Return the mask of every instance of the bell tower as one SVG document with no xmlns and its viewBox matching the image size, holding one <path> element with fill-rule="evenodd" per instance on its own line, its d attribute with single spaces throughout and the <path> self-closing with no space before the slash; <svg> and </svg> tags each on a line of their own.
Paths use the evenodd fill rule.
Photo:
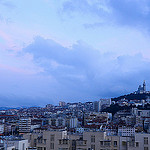
<svg viewBox="0 0 150 150">
<path fill-rule="evenodd" d="M 146 84 L 144 79 L 143 86 L 143 91 L 145 94 L 146 90 Z"/>
</svg>

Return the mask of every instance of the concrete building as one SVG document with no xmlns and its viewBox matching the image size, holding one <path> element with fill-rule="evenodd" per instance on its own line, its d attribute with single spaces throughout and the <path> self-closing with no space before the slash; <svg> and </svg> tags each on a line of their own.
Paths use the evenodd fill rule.
<svg viewBox="0 0 150 150">
<path fill-rule="evenodd" d="M 106 136 L 106 133 L 104 132 L 83 132 L 83 134 L 82 135 L 76 134 L 69 134 L 65 131 L 39 131 L 41 132 L 36 132 L 31 134 L 27 134 L 23 136 L 30 140 L 30 147 L 37 147 L 37 150 L 103 150 L 108 149 L 119 150 L 119 136 Z"/>
<path fill-rule="evenodd" d="M 50 126 L 59 127 L 65 127 L 66 121 L 64 118 L 60 117 L 56 118 L 50 118 L 49 120 L 49 124 Z"/>
<path fill-rule="evenodd" d="M 136 132 L 135 137 L 120 137 L 120 150 L 149 150 L 150 148 L 150 134 L 142 133 L 137 133 Z"/>
<path fill-rule="evenodd" d="M 118 130 L 118 135 L 121 136 L 129 136 L 130 137 L 135 135 L 135 128 L 123 126 L 124 127 L 119 127 Z"/>
<path fill-rule="evenodd" d="M 28 150 L 28 146 L 29 146 L 28 140 L 25 140 L 19 137 L 6 136 L 2 136 L 4 137 L 1 137 L 0 144 L 0 150 Z"/>
<path fill-rule="evenodd" d="M 76 128 L 78 125 L 78 119 L 76 118 L 71 118 L 70 121 L 70 128 Z"/>
<path fill-rule="evenodd" d="M 110 106 L 111 104 L 111 99 L 101 99 L 98 101 L 94 101 L 93 104 L 93 108 L 95 112 L 99 112 L 103 109 Z"/>
<path fill-rule="evenodd" d="M 100 99 L 100 111 L 105 108 L 110 106 L 111 104 L 111 99 Z"/>
<path fill-rule="evenodd" d="M 64 106 L 67 104 L 63 101 L 59 101 L 59 106 L 63 107 Z"/>
<path fill-rule="evenodd" d="M 18 150 L 16 149 L 21 150 L 27 150 L 29 145 L 28 142 L 28 140 L 8 140 L 7 143 L 7 150 Z"/>
<path fill-rule="evenodd" d="M 27 133 L 31 131 L 31 119 L 29 118 L 21 118 L 19 121 L 19 132 L 22 133 Z"/>
<path fill-rule="evenodd" d="M 96 112 L 100 112 L 100 108 L 101 106 L 100 101 L 94 101 L 93 104 L 93 110 Z"/>
<path fill-rule="evenodd" d="M 144 86 L 139 85 L 138 90 L 137 89 L 136 94 L 139 94 L 146 93 L 146 84 L 144 80 L 143 85 Z"/>
<path fill-rule="evenodd" d="M 3 134 L 4 132 L 4 124 L 0 124 L 0 134 Z"/>
</svg>

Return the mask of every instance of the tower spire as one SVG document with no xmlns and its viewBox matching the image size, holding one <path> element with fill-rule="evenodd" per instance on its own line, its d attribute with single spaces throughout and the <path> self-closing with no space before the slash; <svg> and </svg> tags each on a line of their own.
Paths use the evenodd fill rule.
<svg viewBox="0 0 150 150">
<path fill-rule="evenodd" d="M 143 92 L 146 92 L 146 84 L 144 79 L 143 86 Z"/>
</svg>

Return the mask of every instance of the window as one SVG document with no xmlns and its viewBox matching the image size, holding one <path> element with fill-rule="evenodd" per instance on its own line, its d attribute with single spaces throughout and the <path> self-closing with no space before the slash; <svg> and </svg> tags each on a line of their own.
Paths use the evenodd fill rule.
<svg viewBox="0 0 150 150">
<path fill-rule="evenodd" d="M 91 135 L 91 142 L 93 142 L 94 144 L 95 140 L 95 136 L 93 135 Z"/>
<path fill-rule="evenodd" d="M 144 150 L 148 150 L 148 147 L 144 147 Z"/>
<path fill-rule="evenodd" d="M 50 137 L 50 141 L 54 141 L 55 137 L 55 135 L 51 135 Z"/>
<path fill-rule="evenodd" d="M 54 149 L 54 143 L 50 143 L 50 149 Z"/>
<path fill-rule="evenodd" d="M 91 145 L 91 150 L 95 150 L 95 145 Z"/>
<path fill-rule="evenodd" d="M 63 140 L 63 144 L 68 144 L 68 140 Z"/>
<path fill-rule="evenodd" d="M 139 147 L 139 142 L 136 142 L 136 147 Z"/>
<path fill-rule="evenodd" d="M 103 141 L 100 141 L 100 145 L 103 146 Z"/>
<path fill-rule="evenodd" d="M 122 145 L 125 146 L 126 146 L 126 141 L 122 141 Z"/>
<path fill-rule="evenodd" d="M 117 141 L 114 141 L 114 146 L 117 146 Z"/>
<path fill-rule="evenodd" d="M 61 144 L 61 140 L 59 140 L 59 144 Z"/>
<path fill-rule="evenodd" d="M 144 137 L 144 144 L 148 144 L 148 137 Z"/>
<path fill-rule="evenodd" d="M 46 139 L 44 139 L 44 144 L 46 144 Z"/>
<path fill-rule="evenodd" d="M 25 143 L 23 143 L 22 148 L 24 150 L 25 150 Z"/>
<path fill-rule="evenodd" d="M 104 145 L 106 146 L 110 146 L 111 142 L 110 144 L 110 141 L 104 141 Z"/>
</svg>

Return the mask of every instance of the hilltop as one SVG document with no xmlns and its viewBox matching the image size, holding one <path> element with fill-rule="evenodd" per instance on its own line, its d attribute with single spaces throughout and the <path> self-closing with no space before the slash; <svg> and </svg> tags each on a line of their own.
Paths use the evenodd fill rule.
<svg viewBox="0 0 150 150">
<path fill-rule="evenodd" d="M 150 93 L 129 93 L 131 94 L 123 95 L 118 97 L 112 98 L 112 101 L 117 101 L 122 99 L 133 100 L 146 100 L 149 96 L 150 98 Z"/>
</svg>

